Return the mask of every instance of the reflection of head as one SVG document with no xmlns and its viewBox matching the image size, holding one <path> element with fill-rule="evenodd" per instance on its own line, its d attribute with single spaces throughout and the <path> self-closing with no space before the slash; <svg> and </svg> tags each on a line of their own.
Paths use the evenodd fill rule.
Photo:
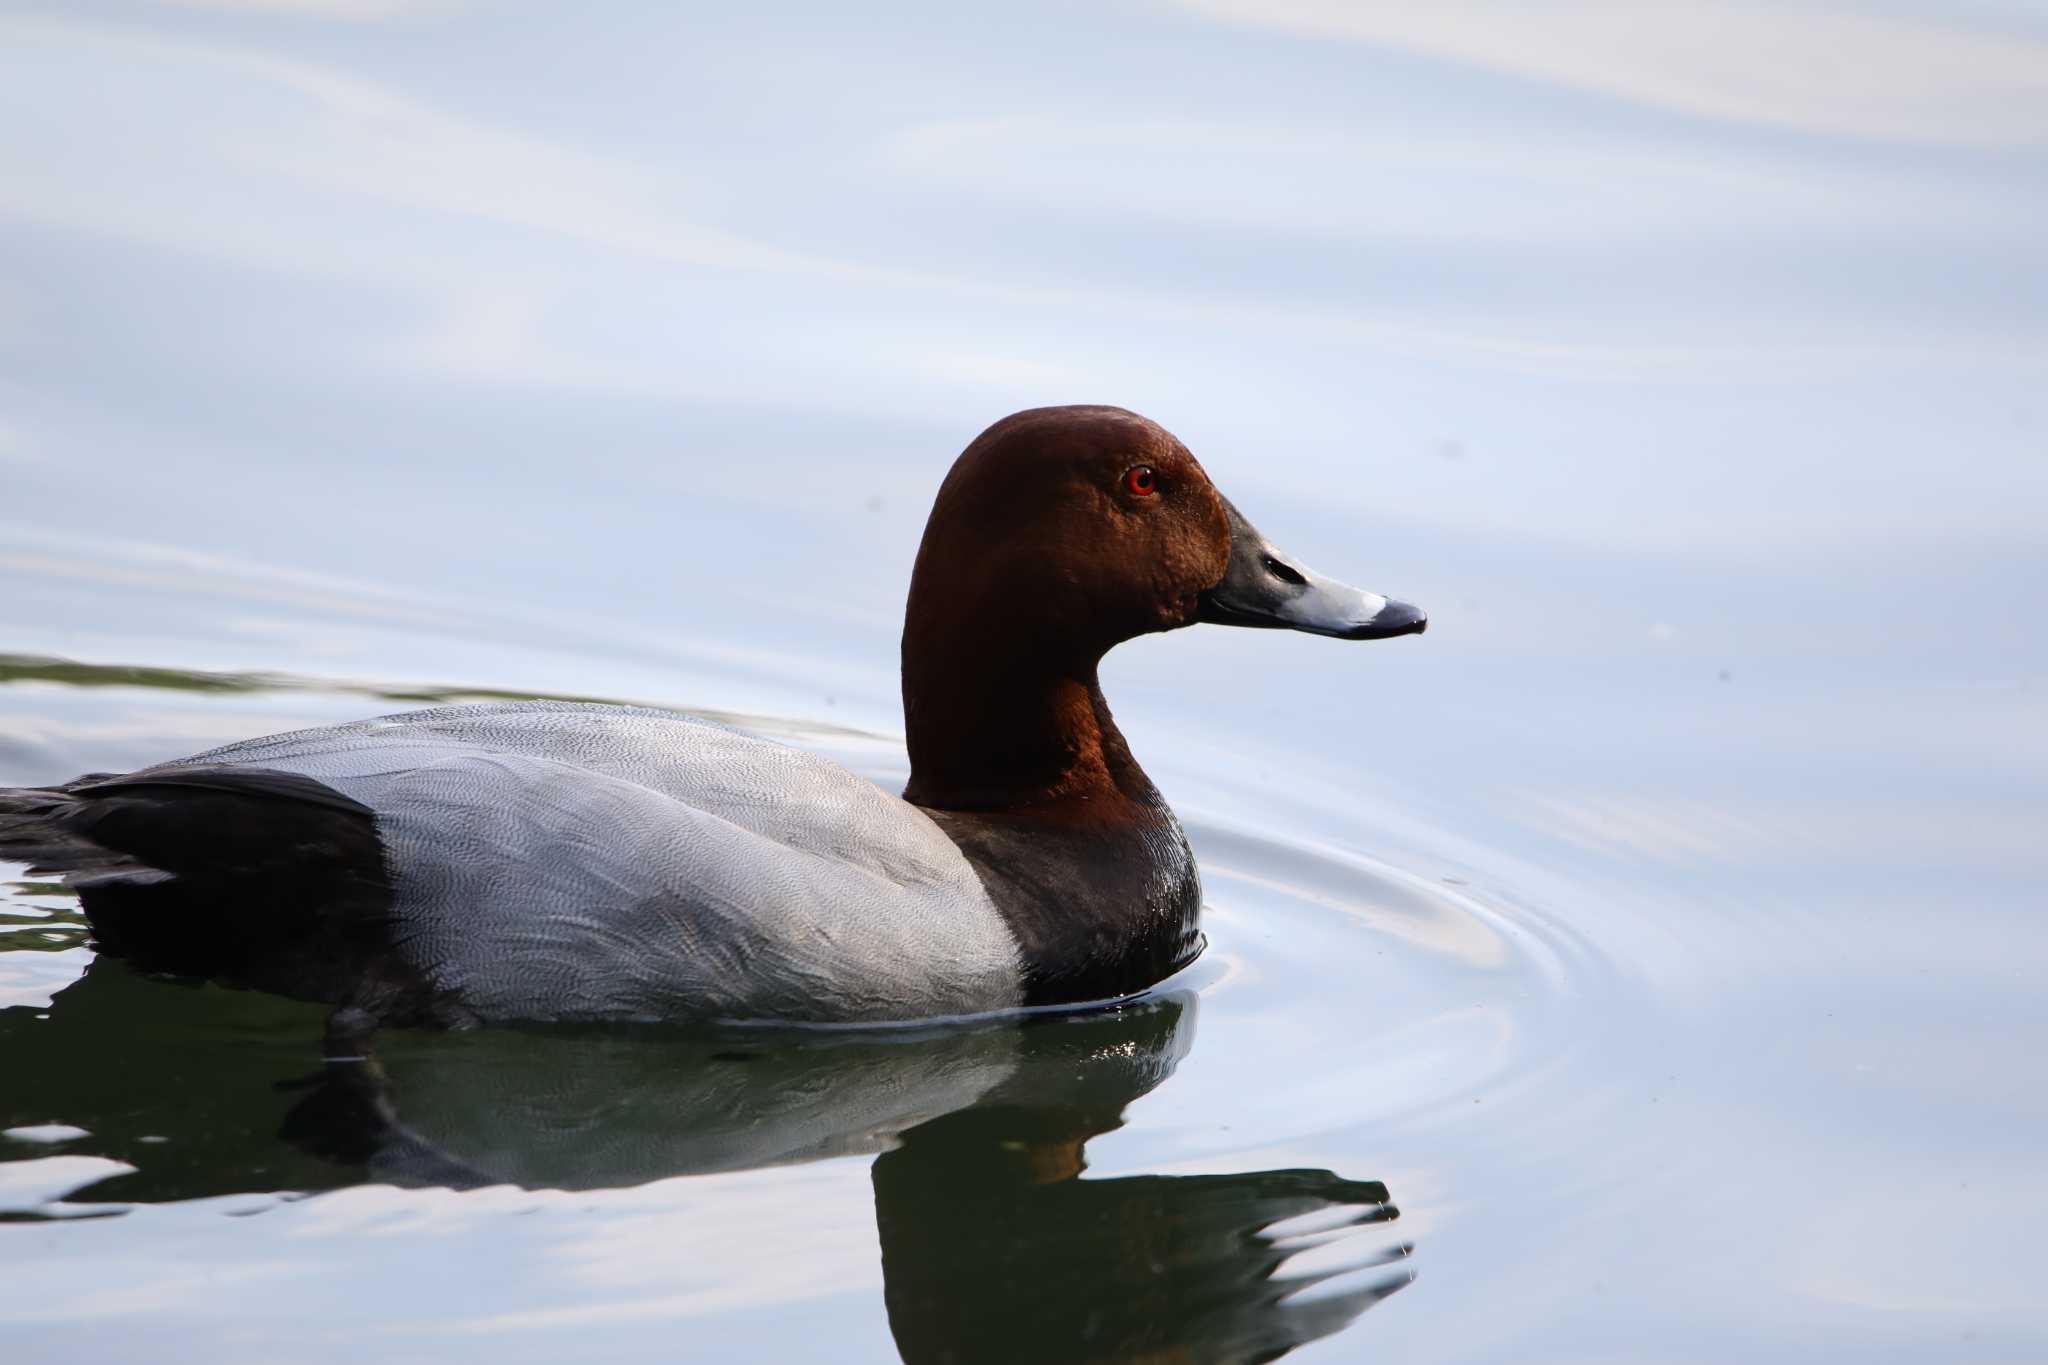
<svg viewBox="0 0 2048 1365">
<path fill-rule="evenodd" d="M 1270 1225 L 1308 1215 L 1336 1234 L 1397 1217 L 1383 1184 L 1345 1180 L 1326 1171 L 1286 1170 L 1215 1176 L 1080 1179 L 1087 1139 L 1120 1125 L 1123 1108 L 1171 1074 L 1191 1039 L 1191 1010 L 1164 999 L 1142 1014 L 1074 1016 L 1030 1027 L 1017 1072 L 980 1103 L 914 1128 L 872 1170 L 891 1328 L 904 1359 L 912 1365 L 944 1361 L 1265 1361 L 1340 1329 L 1409 1278 L 1402 1270 L 1303 1303 L 1288 1297 L 1312 1281 L 1274 1277 L 1300 1244 L 1259 1235 Z M 1397 1246 L 1372 1259 L 1377 1265 L 1406 1254 Z"/>
<path fill-rule="evenodd" d="M 1005 1362 L 1266 1361 L 1342 1328 L 1409 1279 L 1405 1270 L 1384 1271 L 1337 1292 L 1299 1300 L 1289 1297 L 1313 1281 L 1274 1278 L 1298 1246 L 1262 1236 L 1260 1231 L 1283 1220 L 1319 1214 L 1343 1231 L 1395 1218 L 1383 1184 L 1345 1180 L 1324 1170 L 1280 1170 L 1216 1176 L 1047 1179 L 1041 1148 L 1027 1138 L 1001 1139 L 984 1119 L 992 1111 L 967 1111 L 908 1134 L 903 1147 L 877 1158 L 873 1176 L 891 1330 L 909 1365 L 946 1361 Z M 1368 1255 L 1369 1265 L 1399 1260 L 1407 1250 L 1397 1246 Z"/>
</svg>

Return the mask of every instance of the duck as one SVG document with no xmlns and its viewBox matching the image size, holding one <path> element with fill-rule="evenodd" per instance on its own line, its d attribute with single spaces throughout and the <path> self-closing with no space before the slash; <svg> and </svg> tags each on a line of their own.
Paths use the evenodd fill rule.
<svg viewBox="0 0 2048 1365">
<path fill-rule="evenodd" d="M 123 774 L 91 774 L 57 786 L 0 789 L 0 856 L 62 878 L 78 893 L 97 950 L 145 970 L 316 1001 L 357 1027 L 630 1022 L 882 1025 L 1127 1000 L 1181 971 L 1202 951 L 1200 875 L 1185 831 L 1117 728 L 1097 677 L 1100 660 L 1120 642 L 1208 622 L 1366 641 L 1424 632 L 1421 609 L 1320 575 L 1269 542 L 1215 486 L 1189 449 L 1162 426 L 1122 407 L 1037 407 L 999 419 L 964 448 L 939 486 L 913 566 L 900 644 L 908 780 L 899 796 L 821 757 L 683 713 L 649 707 L 536 700 L 449 705 L 252 739 Z"/>
</svg>

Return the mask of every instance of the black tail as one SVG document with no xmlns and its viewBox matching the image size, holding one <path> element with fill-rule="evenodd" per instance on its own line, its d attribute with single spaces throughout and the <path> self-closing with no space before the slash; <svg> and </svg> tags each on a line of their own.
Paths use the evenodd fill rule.
<svg viewBox="0 0 2048 1365">
<path fill-rule="evenodd" d="M 75 887 L 96 878 L 128 875 L 161 879 L 161 871 L 145 867 L 127 855 L 101 845 L 72 827 L 84 804 L 67 787 L 14 789 L 0 788 L 0 859 L 29 864 L 34 872 L 63 874 Z M 79 778 L 75 787 L 104 779 Z"/>
<path fill-rule="evenodd" d="M 267 770 L 225 767 L 158 768 L 118 777 L 93 776 L 54 788 L 0 789 L 0 858 L 28 863 L 35 872 L 59 875 L 79 893 L 99 950 L 131 959 L 147 970 L 210 978 L 332 1003 L 361 1003 L 367 985 L 405 975 L 392 970 L 389 878 L 370 809 L 309 777 Z"/>
</svg>

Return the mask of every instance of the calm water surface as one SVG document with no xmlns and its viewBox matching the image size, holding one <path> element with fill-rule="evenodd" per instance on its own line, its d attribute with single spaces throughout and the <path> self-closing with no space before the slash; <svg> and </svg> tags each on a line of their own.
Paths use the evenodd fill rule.
<svg viewBox="0 0 2048 1365">
<path fill-rule="evenodd" d="M 624 699 L 708 712 L 901 783 L 895 632 L 924 510 L 953 453 L 995 416 L 1037 402 L 1120 401 L 1176 429 L 1257 525 L 1319 569 L 1428 607 L 1427 637 L 1360 645 L 1205 627 L 1120 648 L 1103 674 L 1119 723 L 1190 829 L 1203 869 L 1210 950 L 1187 973 L 1118 1011 L 858 1034 L 497 1031 L 384 1035 L 364 1060 L 322 1065 L 315 1009 L 96 962 L 65 892 L 0 866 L 0 1352 L 32 1361 L 737 1360 L 2037 1361 L 2046 1358 L 2048 847 L 2048 459 L 2048 30 L 2032 5 L 1658 3 L 1625 27 L 1587 7 L 1181 3 L 865 11 L 796 3 L 737 12 L 392 1 L 20 4 L 0 25 L 0 784 L 131 768 L 252 735 L 476 694 Z"/>
<path fill-rule="evenodd" d="M 1263 1359 L 1309 1342 L 1332 1358 L 1720 1358 L 1737 1351 L 2027 1359 L 2040 1342 L 2027 1242 L 2042 1103 L 2024 1084 L 2040 1025 L 2031 874 L 1980 851 L 1967 878 L 1825 819 L 1859 787 L 1817 763 L 1789 806 L 1581 785 L 1588 768 L 1649 769 L 1670 757 L 1513 751 L 1464 716 L 1485 695 L 1420 669 L 1451 629 L 1377 648 L 1198 630 L 1114 655 L 1107 685 L 1190 829 L 1204 868 L 1210 952 L 1143 1002 L 1101 1014 L 850 1035 L 530 1031 L 384 1036 L 366 1061 L 322 1066 L 315 1007 L 140 975 L 91 954 L 72 898 L 15 872 L 0 941 L 1 1128 L 0 1308 L 11 1340 L 43 1359 L 228 1358 L 665 1357 L 949 1360 Z M 701 636 L 610 655 L 577 630 L 555 651 L 496 645 L 490 624 L 419 636 L 366 600 L 266 607 L 267 584 L 179 582 L 167 609 L 294 623 L 346 615 L 393 673 L 440 657 L 541 686 L 617 670 L 637 699 L 755 701 L 717 714 L 900 783 L 883 645 L 783 679 L 750 662 L 721 678 Z M 0 661 L 0 766 L 14 783 L 139 764 L 224 738 L 473 693 L 444 685 L 81 665 L 19 654 Z M 1662 698 L 1702 729 L 1679 752 L 1701 783 L 1754 781 L 1722 751 L 1743 716 L 1778 714 L 1715 675 L 1664 680 Z M 29 579 L 75 608 L 129 594 Z M 1404 792 L 1375 769 L 1378 752 L 1428 778 Z M 1545 731 L 1597 723 L 1543 699 Z M 1845 740 L 1815 708 L 1809 750 Z"/>
</svg>

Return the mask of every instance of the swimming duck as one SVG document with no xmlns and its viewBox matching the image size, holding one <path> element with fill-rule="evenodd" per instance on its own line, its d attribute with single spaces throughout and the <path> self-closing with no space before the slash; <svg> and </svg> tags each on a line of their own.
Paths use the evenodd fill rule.
<svg viewBox="0 0 2048 1365">
<path fill-rule="evenodd" d="M 897 1021 L 1123 998 L 1166 978 L 1200 952 L 1198 871 L 1183 830 L 1117 730 L 1097 680 L 1098 661 L 1120 641 L 1208 621 L 1367 640 L 1423 632 L 1421 610 L 1323 578 L 1275 548 L 1217 491 L 1187 447 L 1157 424 L 1119 407 L 1029 409 L 995 422 L 961 453 L 939 488 L 912 573 L 900 658 L 910 778 L 900 799 L 822 758 L 667 710 L 543 701 L 455 705 L 254 739 L 120 776 L 92 775 L 55 788 L 0 790 L 0 855 L 63 874 L 78 892 L 99 948 L 143 967 L 320 1000 L 359 1020 L 458 1027 L 496 1021 L 655 1020 Z"/>
</svg>

